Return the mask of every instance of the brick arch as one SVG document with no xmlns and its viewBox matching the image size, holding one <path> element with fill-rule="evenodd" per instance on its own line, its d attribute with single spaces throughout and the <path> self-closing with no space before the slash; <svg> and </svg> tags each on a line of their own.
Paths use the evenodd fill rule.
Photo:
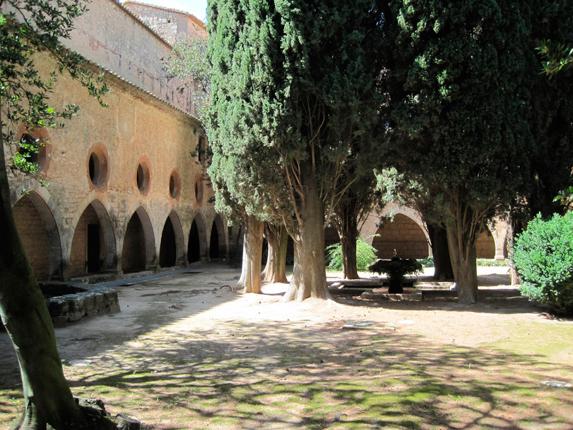
<svg viewBox="0 0 573 430">
<path fill-rule="evenodd" d="M 227 258 L 228 250 L 227 237 L 225 229 L 225 224 L 221 216 L 217 214 L 214 219 L 211 225 L 209 240 L 209 257 L 214 260 Z"/>
<path fill-rule="evenodd" d="M 96 273 L 107 270 L 116 270 L 117 254 L 115 233 L 111 219 L 103 203 L 96 199 L 89 203 L 79 217 L 76 222 L 71 244 L 67 258 L 68 266 L 66 270 L 68 276 L 76 276 L 83 275 L 87 273 Z M 99 255 L 98 259 L 95 254 Z"/>
<path fill-rule="evenodd" d="M 63 265 L 61 240 L 59 230 L 53 213 L 45 200 L 37 192 L 33 191 L 22 196 L 13 207 L 13 213 L 16 226 L 24 251 L 37 279 L 46 280 L 62 277 L 62 269 Z"/>
<path fill-rule="evenodd" d="M 156 259 L 156 249 L 152 223 L 145 209 L 141 206 L 136 209 L 126 225 L 123 242 L 121 258 L 121 270 L 126 273 L 140 271 L 154 266 Z"/>
<path fill-rule="evenodd" d="M 160 248 L 159 260 L 162 267 L 171 267 L 183 263 L 185 259 L 185 243 L 182 225 L 180 219 L 175 210 L 172 210 L 167 217 L 165 221 L 162 233 Z"/>
<path fill-rule="evenodd" d="M 188 236 L 187 261 L 191 263 L 205 259 L 207 255 L 207 248 L 208 244 L 207 239 L 207 229 L 205 220 L 201 213 L 197 213 L 194 217 L 192 221 Z"/>
<path fill-rule="evenodd" d="M 372 243 L 380 258 L 392 258 L 395 249 L 398 256 L 405 258 L 424 258 L 429 256 L 429 244 L 427 234 L 421 226 L 412 218 L 402 213 L 396 213 L 394 217 L 383 223 L 379 227 Z"/>
</svg>

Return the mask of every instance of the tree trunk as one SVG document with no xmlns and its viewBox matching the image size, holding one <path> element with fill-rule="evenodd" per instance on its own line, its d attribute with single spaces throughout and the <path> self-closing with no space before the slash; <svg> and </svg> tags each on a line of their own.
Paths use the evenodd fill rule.
<svg viewBox="0 0 573 430">
<path fill-rule="evenodd" d="M 447 235 L 450 255 L 458 293 L 458 302 L 466 304 L 472 304 L 477 302 L 478 296 L 477 268 L 476 261 L 476 234 L 471 234 L 471 225 L 462 223 L 462 218 L 460 215 L 447 229 Z"/>
<path fill-rule="evenodd" d="M 454 281 L 454 275 L 449 252 L 447 233 L 446 229 L 440 225 L 428 223 L 427 225 L 430 238 L 434 264 L 434 280 L 439 281 Z"/>
<path fill-rule="evenodd" d="M 515 236 L 523 230 L 516 220 L 511 217 L 508 221 L 507 242 L 508 260 L 511 286 L 519 285 L 521 281 L 514 262 L 513 260 L 514 252 L 514 246 Z"/>
<path fill-rule="evenodd" d="M 324 210 L 315 179 L 313 175 L 307 173 L 303 178 L 304 199 L 300 206 L 301 223 L 298 227 L 299 235 L 295 240 L 295 262 L 290 287 L 284 296 L 284 300 L 296 300 L 301 301 L 307 298 L 317 298 L 324 299 L 329 297 L 326 282 L 326 278 L 324 230 Z"/>
<path fill-rule="evenodd" d="M 249 263 L 247 255 L 247 245 L 246 238 L 243 238 L 242 250 L 241 269 L 241 274 L 237 284 L 238 287 L 243 288 L 245 287 L 245 281 L 247 278 Z M 244 234 L 246 237 L 246 232 L 245 230 Z"/>
<path fill-rule="evenodd" d="M 286 275 L 286 261 L 288 241 L 288 234 L 284 226 L 275 226 L 267 224 L 265 227 L 265 231 L 268 243 L 268 249 L 266 265 L 262 275 L 263 282 L 276 283 L 284 283 L 288 282 Z"/>
<path fill-rule="evenodd" d="M 344 220 L 343 225 L 343 231 L 339 231 L 340 240 L 341 240 L 343 262 L 344 278 L 347 279 L 359 279 L 357 268 L 357 247 L 356 249 L 358 233 L 356 218 L 351 218 L 353 219 Z"/>
<path fill-rule="evenodd" d="M 64 375 L 56 344 L 54 330 L 44 297 L 33 275 L 32 270 L 27 260 L 16 229 L 11 207 L 3 144 L 0 139 L 0 235 L 2 242 L 0 249 L 0 316 L 16 352 L 22 381 L 25 410 L 18 429 L 34 430 L 46 429 L 48 424 L 58 430 L 63 429 L 82 428 L 83 414 L 73 397 Z"/>
<path fill-rule="evenodd" d="M 261 267 L 264 224 L 252 216 L 247 216 L 245 224 L 245 228 L 243 260 L 242 266 L 243 270 L 240 281 L 242 280 L 242 285 L 247 293 L 252 293 L 261 294 Z"/>
</svg>

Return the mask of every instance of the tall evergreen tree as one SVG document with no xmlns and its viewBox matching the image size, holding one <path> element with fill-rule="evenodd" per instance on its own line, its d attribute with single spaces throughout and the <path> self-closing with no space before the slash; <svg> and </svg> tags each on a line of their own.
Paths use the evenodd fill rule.
<svg viewBox="0 0 573 430">
<path fill-rule="evenodd" d="M 370 1 L 315 0 L 311 1 L 293 0 L 213 0 L 209 6 L 209 55 L 212 67 L 212 101 L 208 129 L 214 156 L 210 171 L 218 198 L 224 198 L 222 184 L 232 197 L 249 212 L 260 217 L 264 213 L 282 221 L 295 243 L 295 269 L 287 299 L 302 299 L 312 297 L 323 298 L 327 296 L 325 271 L 323 222 L 326 210 L 344 177 L 342 167 L 350 152 L 350 145 L 372 125 L 372 97 L 378 81 L 377 57 L 369 54 L 381 42 L 382 11 Z"/>
<path fill-rule="evenodd" d="M 35 279 L 18 236 L 12 212 L 5 155 L 9 147 L 18 145 L 14 131 L 21 123 L 31 129 L 38 127 L 53 127 L 61 124 L 61 119 L 69 119 L 77 110 L 77 106 L 68 106 L 60 112 L 49 105 L 49 98 L 59 73 L 66 72 L 86 86 L 92 95 L 99 97 L 106 91 L 105 86 L 100 86 L 79 55 L 70 52 L 61 45 L 60 38 L 69 37 L 74 19 L 85 10 L 85 1 L 11 0 L 0 0 L 0 239 L 0 315 L 15 349 L 20 368 L 23 388 L 25 411 L 16 429 L 54 429 L 112 428 L 110 422 L 92 423 L 75 401 L 63 373 L 52 324 L 45 300 Z M 14 158 L 12 166 L 23 169 L 32 174 L 38 170 L 28 155 Z M 47 76 L 41 74 L 37 66 L 38 54 L 54 62 L 54 72 Z M 35 148 L 23 147 L 20 155 Z"/>
<path fill-rule="evenodd" d="M 425 187 L 432 190 L 441 205 L 447 227 L 449 248 L 461 303 L 472 303 L 477 300 L 476 245 L 477 235 L 488 219 L 508 207 L 529 176 L 528 160 L 534 140 L 528 124 L 529 82 L 527 72 L 531 68 L 532 54 L 527 48 L 531 30 L 530 12 L 518 1 L 496 1 L 466 0 L 454 3 L 442 0 L 392 0 L 386 11 L 388 34 L 386 54 L 390 57 L 388 88 L 391 98 L 387 145 L 387 154 L 401 173 L 415 177 Z"/>
</svg>

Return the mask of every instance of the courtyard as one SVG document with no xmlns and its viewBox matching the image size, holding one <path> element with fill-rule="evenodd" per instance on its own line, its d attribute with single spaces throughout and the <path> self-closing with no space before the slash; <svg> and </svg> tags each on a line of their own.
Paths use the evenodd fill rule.
<svg viewBox="0 0 573 430">
<path fill-rule="evenodd" d="M 572 429 L 573 388 L 573 321 L 552 318 L 516 294 L 495 295 L 493 291 L 511 291 L 506 267 L 479 267 L 481 303 L 469 306 L 446 300 L 417 302 L 360 303 L 348 297 L 283 303 L 280 294 L 287 284 L 265 285 L 263 295 L 245 294 L 234 291 L 239 271 L 226 266 L 201 265 L 135 285 L 118 287 L 121 312 L 85 320 L 55 329 L 66 376 L 76 397 L 103 399 L 110 414 L 127 413 L 154 429 L 375 429 L 379 428 L 416 429 L 465 428 Z M 5 428 L 18 416 L 22 403 L 17 363 L 6 333 L 0 334 L 0 427 Z M 329 271 L 329 281 L 339 275 Z"/>
</svg>

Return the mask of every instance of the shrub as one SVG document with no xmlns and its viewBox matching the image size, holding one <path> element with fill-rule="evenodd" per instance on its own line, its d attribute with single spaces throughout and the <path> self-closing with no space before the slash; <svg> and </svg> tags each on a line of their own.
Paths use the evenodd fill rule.
<svg viewBox="0 0 573 430">
<path fill-rule="evenodd" d="M 522 281 L 521 293 L 533 301 L 551 306 L 560 313 L 573 313 L 573 211 L 563 216 L 555 215 L 550 220 L 544 220 L 539 216 L 532 220 L 524 231 L 516 238 L 514 253 L 514 261 Z"/>
<path fill-rule="evenodd" d="M 418 262 L 423 268 L 434 267 L 434 262 L 433 257 L 427 257 L 425 258 L 416 260 L 418 261 Z"/>
<path fill-rule="evenodd" d="M 356 244 L 357 270 L 362 271 L 367 270 L 368 266 L 376 260 L 376 249 L 359 237 Z M 342 244 L 338 243 L 329 246 L 326 248 L 327 252 L 328 266 L 329 269 L 338 271 L 343 270 Z"/>
</svg>

